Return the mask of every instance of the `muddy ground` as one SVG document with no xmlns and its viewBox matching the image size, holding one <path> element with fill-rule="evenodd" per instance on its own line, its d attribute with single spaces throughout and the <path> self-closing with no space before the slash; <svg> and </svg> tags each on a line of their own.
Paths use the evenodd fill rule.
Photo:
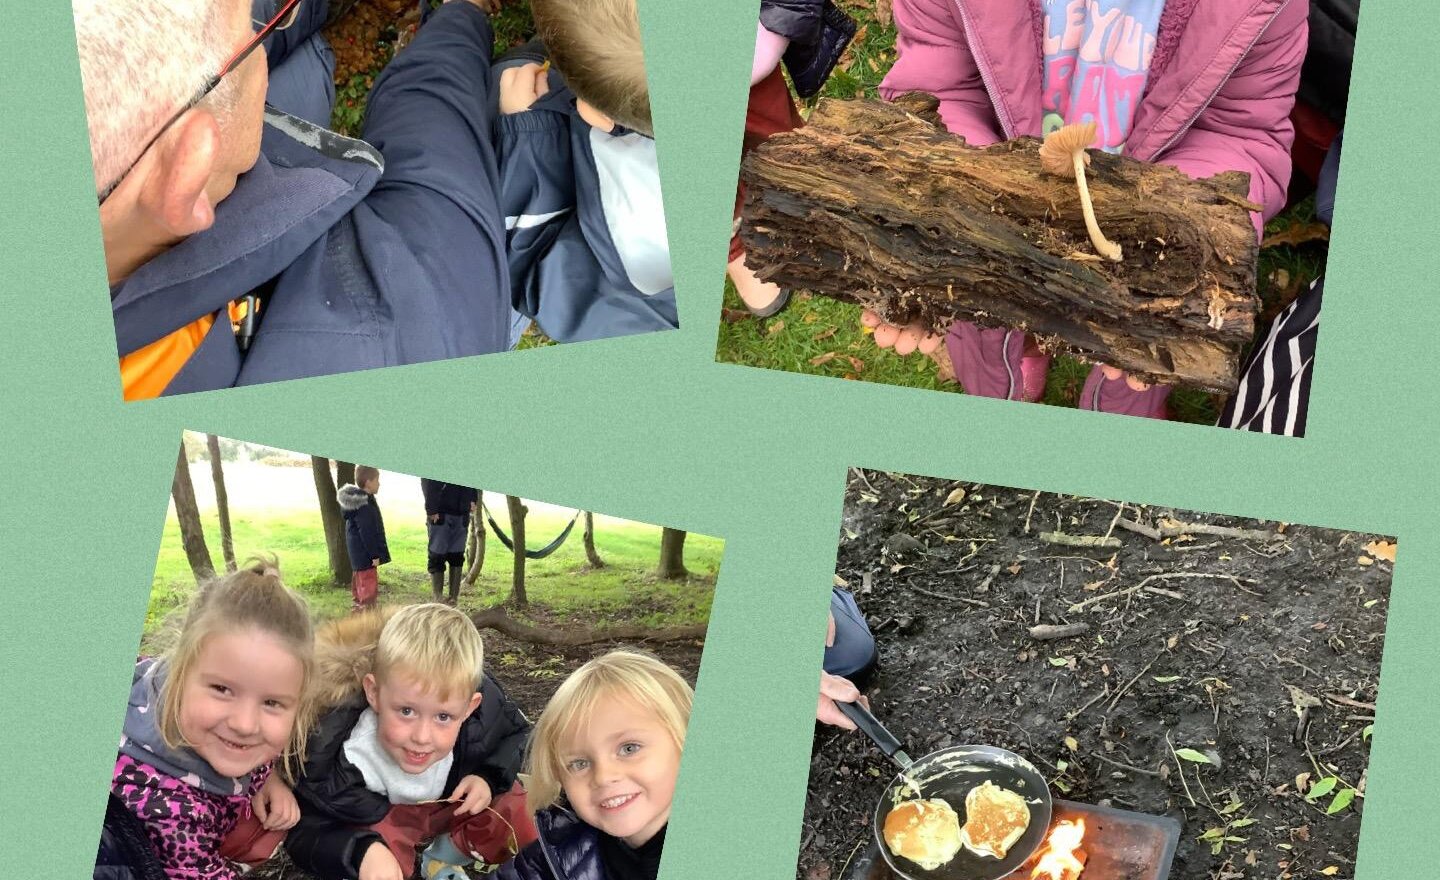
<svg viewBox="0 0 1440 880">
<path fill-rule="evenodd" d="M 1049 780 L 1053 796 L 1176 817 L 1184 828 L 1170 877 L 1208 879 L 1353 876 L 1394 552 L 1369 535 L 885 473 L 851 471 L 835 575 L 852 590 L 876 635 L 882 665 L 867 693 L 876 713 L 916 756 L 953 744 L 978 743 L 1006 747 L 1030 759 Z M 869 839 L 871 814 L 893 768 L 861 735 L 820 727 L 813 751 L 798 873 L 803 880 L 839 878 L 854 851 Z M 1125 529 L 1116 516 L 1154 529 L 1175 522 L 1256 531 L 1254 535 L 1193 534 L 1154 538 Z M 1077 547 L 1041 541 L 1048 532 L 1119 539 L 1116 547 Z M 1031 626 L 1087 623 L 1082 636 L 1042 641 L 1030 636 Z"/>
<path fill-rule="evenodd" d="M 556 648 L 530 644 L 485 628 L 484 635 L 487 668 L 501 684 L 509 698 L 517 704 L 533 722 L 537 719 L 546 702 L 568 675 L 591 658 L 617 648 L 641 649 L 654 654 L 677 670 L 693 687 L 696 683 L 704 641 L 688 640 L 661 642 L 601 642 L 573 648 Z M 256 868 L 246 876 L 260 880 L 313 880 L 313 875 L 296 867 L 282 848 L 272 860 Z"/>
</svg>

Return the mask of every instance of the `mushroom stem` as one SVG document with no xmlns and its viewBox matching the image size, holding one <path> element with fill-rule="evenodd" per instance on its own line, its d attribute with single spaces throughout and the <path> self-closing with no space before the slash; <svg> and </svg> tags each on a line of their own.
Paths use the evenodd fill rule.
<svg viewBox="0 0 1440 880">
<path fill-rule="evenodd" d="M 1074 153 L 1073 162 L 1086 226 L 1091 242 L 1098 254 L 1112 261 L 1120 261 L 1122 250 L 1120 245 L 1107 239 L 1101 231 L 1095 217 L 1087 184 L 1082 151 Z"/>
</svg>

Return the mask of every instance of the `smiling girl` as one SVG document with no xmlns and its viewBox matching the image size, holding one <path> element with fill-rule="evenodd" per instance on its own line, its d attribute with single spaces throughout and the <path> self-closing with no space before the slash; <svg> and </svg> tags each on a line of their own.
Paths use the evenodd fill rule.
<svg viewBox="0 0 1440 880">
<path fill-rule="evenodd" d="M 527 760 L 530 777 L 529 802 L 536 812 L 539 839 L 500 869 L 501 880 L 654 880 L 657 874 L 693 697 L 692 689 L 674 670 L 652 656 L 617 650 L 589 662 L 571 674 L 550 700 L 536 725 Z"/>
<path fill-rule="evenodd" d="M 112 781 L 112 798 L 138 819 L 166 876 L 172 880 L 231 880 L 244 871 L 241 865 L 266 860 L 299 817 L 297 802 L 281 776 L 291 778 L 303 755 L 311 711 L 307 688 L 313 665 L 313 635 L 305 602 L 283 585 L 274 562 L 257 560 L 236 572 L 202 586 L 192 602 L 174 648 L 163 656 L 138 661 Z"/>
</svg>

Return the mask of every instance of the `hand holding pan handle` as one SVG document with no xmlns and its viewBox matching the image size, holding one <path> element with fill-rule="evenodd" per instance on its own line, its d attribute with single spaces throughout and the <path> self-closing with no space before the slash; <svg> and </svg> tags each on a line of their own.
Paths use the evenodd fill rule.
<svg viewBox="0 0 1440 880">
<path fill-rule="evenodd" d="M 887 757 L 897 764 L 902 771 L 907 771 L 914 762 L 903 749 L 902 745 L 866 707 L 857 702 L 836 701 L 837 706 L 845 716 L 855 723 L 859 729 L 873 741 Z"/>
</svg>

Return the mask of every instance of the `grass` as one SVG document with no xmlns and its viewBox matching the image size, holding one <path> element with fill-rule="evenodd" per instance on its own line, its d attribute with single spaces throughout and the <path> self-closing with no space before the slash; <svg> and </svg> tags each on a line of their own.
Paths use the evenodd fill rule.
<svg viewBox="0 0 1440 880">
<path fill-rule="evenodd" d="M 530 611 L 511 615 L 538 622 L 576 620 L 591 625 L 622 621 L 655 628 L 707 621 L 723 548 L 722 540 L 693 533 L 687 537 L 684 558 L 692 576 L 689 581 L 663 581 L 652 575 L 659 558 L 659 527 L 601 519 L 596 525 L 596 549 L 607 567 L 591 571 L 585 561 L 580 522 L 560 549 L 544 560 L 528 560 L 526 582 Z M 317 513 L 289 512 L 263 519 L 235 518 L 235 554 L 240 561 L 259 552 L 278 555 L 286 583 L 306 597 L 318 621 L 348 614 L 351 600 L 348 586 L 331 583 L 326 546 Z M 393 562 L 380 568 L 381 602 L 405 603 L 430 599 L 430 579 L 425 569 L 427 540 L 423 525 L 387 521 L 387 538 Z M 167 517 L 156 566 L 144 632 L 147 643 L 195 591 L 195 583 L 180 541 L 178 523 L 173 514 Z M 482 574 L 473 587 L 462 587 L 461 607 L 471 610 L 497 605 L 509 597 L 513 556 L 491 533 Z M 565 515 L 532 512 L 526 519 L 527 542 L 533 550 L 553 539 L 570 519 Z M 204 517 L 207 543 L 217 565 L 221 564 L 218 524 L 213 515 Z M 508 531 L 502 508 L 497 520 Z"/>
<path fill-rule="evenodd" d="M 751 319 L 728 278 L 725 285 L 724 310 L 717 343 L 717 361 L 868 382 L 960 393 L 958 384 L 938 381 L 933 361 L 918 355 L 903 358 L 872 344 L 869 331 L 860 327 L 860 306 L 798 292 L 784 311 L 768 319 Z M 859 25 L 856 36 L 818 97 L 878 98 L 878 85 L 895 61 L 895 28 L 876 19 L 875 4 L 858 0 L 837 0 Z M 1262 248 L 1257 272 L 1263 308 L 1261 327 L 1324 270 L 1326 244 L 1309 243 Z M 1074 407 L 1090 369 L 1089 363 L 1070 357 L 1055 357 L 1041 403 Z M 1213 424 L 1223 405 L 1222 397 L 1190 389 L 1176 389 L 1169 399 L 1172 421 Z M 1270 221 L 1266 228 L 1267 235 L 1314 223 L 1314 200 L 1308 197 Z M 818 99 L 802 102 L 802 115 L 807 115 Z"/>
</svg>

